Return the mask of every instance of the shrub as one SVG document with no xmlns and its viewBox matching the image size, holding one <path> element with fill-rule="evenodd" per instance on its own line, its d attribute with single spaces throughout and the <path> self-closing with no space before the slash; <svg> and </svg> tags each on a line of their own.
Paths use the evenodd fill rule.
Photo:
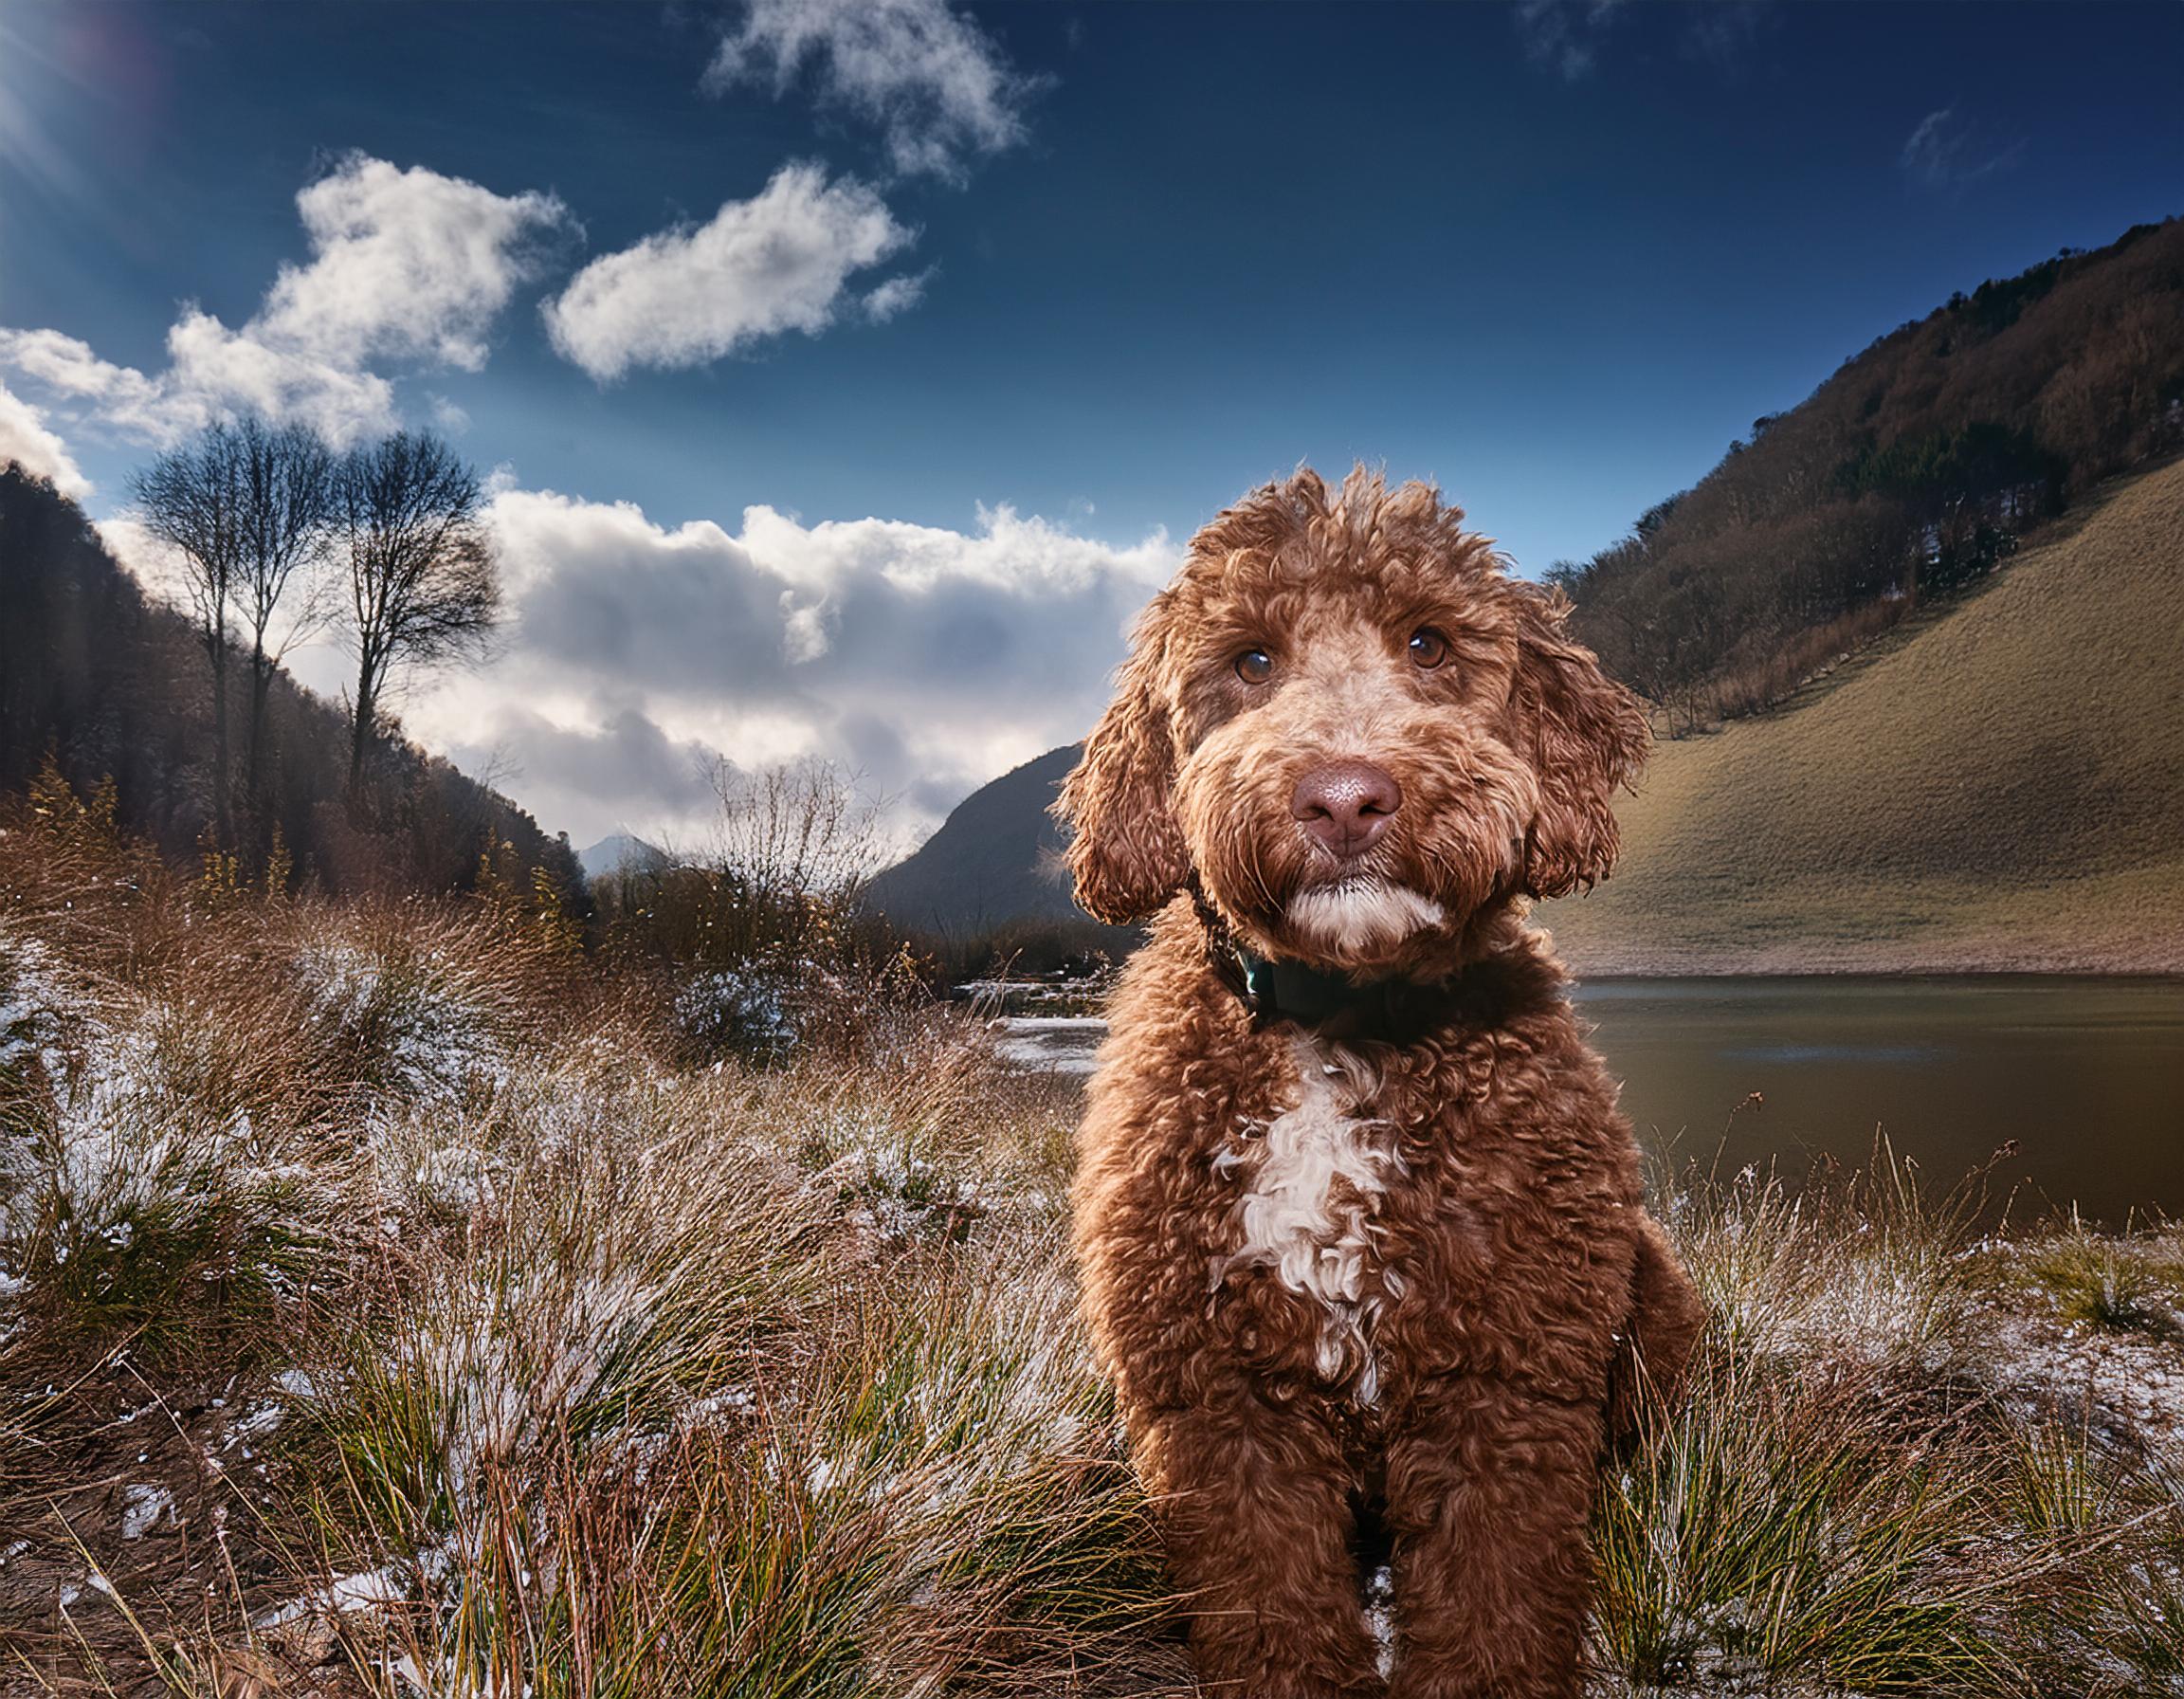
<svg viewBox="0 0 2184 1699">
<path fill-rule="evenodd" d="M 783 1058 L 803 1037 L 809 1012 L 799 1008 L 801 988 L 792 975 L 776 967 L 772 973 L 755 965 L 699 971 L 684 982 L 673 1001 L 676 1032 L 682 1052 L 694 1064 L 707 1064 L 728 1055 L 761 1062 Z"/>
</svg>

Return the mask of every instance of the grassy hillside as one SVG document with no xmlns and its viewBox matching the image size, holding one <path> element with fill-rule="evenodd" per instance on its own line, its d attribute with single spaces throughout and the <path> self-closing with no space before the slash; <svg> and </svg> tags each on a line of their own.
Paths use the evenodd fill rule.
<svg viewBox="0 0 2184 1699">
<path fill-rule="evenodd" d="M 1984 969 L 2184 971 L 2184 462 L 2104 488 L 1968 599 L 1926 612 L 1770 713 L 1658 747 L 1637 795 L 1623 802 L 1626 858 L 1613 879 L 1588 897 L 1546 905 L 1539 916 L 1583 972 Z"/>
</svg>

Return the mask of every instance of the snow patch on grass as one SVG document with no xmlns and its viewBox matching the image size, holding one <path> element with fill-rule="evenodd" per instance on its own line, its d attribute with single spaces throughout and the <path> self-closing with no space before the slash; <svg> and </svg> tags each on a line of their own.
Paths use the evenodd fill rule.
<svg viewBox="0 0 2184 1699">
<path fill-rule="evenodd" d="M 118 1527 L 119 1537 L 126 1542 L 143 1538 L 173 1512 L 173 1501 L 172 1490 L 163 1484 L 130 1484 L 123 1490 Z"/>
</svg>

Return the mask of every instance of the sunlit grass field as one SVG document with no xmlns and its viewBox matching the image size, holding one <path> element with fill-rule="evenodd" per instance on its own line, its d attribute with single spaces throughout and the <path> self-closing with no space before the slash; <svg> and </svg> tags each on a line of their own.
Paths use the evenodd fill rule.
<svg viewBox="0 0 2184 1699">
<path fill-rule="evenodd" d="M 556 917 L 519 897 L 332 905 L 180 877 L 116 839 L 98 809 L 48 790 L 0 836 L 0 1681 L 8 1693 L 621 1695 L 1188 1694 L 1192 1690 L 1154 1526 L 1075 1320 L 1063 1233 L 1074 1088 L 1006 1064 L 976 1019 L 846 970 L 667 976 L 602 971 Z M 1884 1148 L 1869 1169 L 1788 1187 L 1762 1174 L 1665 1174 L 1657 1200 L 1713 1310 L 1693 1398 L 1605 1468 L 1597 1520 L 1597 1693 L 2184 1694 L 2184 1237 L 2050 1223 L 2003 1237 L 1974 1189 L 1941 1197 Z"/>
</svg>

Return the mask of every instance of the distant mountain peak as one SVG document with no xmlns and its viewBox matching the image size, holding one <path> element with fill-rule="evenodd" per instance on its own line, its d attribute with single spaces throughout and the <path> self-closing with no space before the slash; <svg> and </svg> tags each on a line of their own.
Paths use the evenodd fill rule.
<svg viewBox="0 0 2184 1699">
<path fill-rule="evenodd" d="M 664 851 L 645 840 L 627 833 L 612 833 L 579 851 L 578 859 L 587 881 L 620 872 L 656 872 L 670 865 L 670 859 Z"/>
</svg>

